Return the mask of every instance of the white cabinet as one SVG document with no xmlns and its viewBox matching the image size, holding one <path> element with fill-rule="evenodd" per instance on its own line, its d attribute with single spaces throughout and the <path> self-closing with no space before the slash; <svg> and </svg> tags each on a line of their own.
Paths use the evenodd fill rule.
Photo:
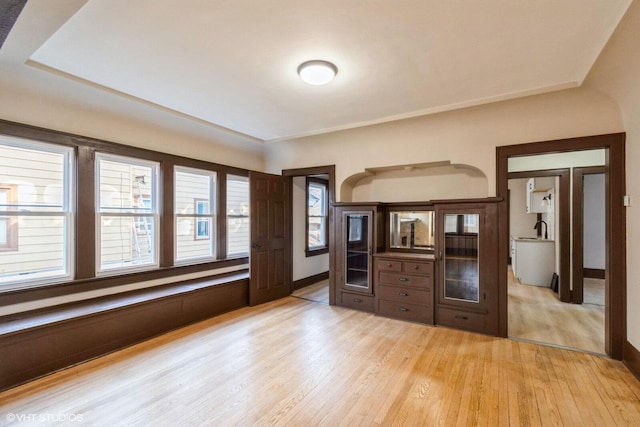
<svg viewBox="0 0 640 427">
<path fill-rule="evenodd" d="M 526 198 L 526 213 L 547 213 L 548 209 L 547 205 L 543 203 L 543 199 L 549 194 L 550 188 L 546 186 L 542 187 L 540 184 L 541 180 L 533 178 L 530 178 L 527 182 L 526 189 L 527 193 Z"/>
<path fill-rule="evenodd" d="M 512 255 L 512 267 L 514 272 L 514 276 L 523 284 L 541 286 L 549 286 L 555 269 L 555 242 L 551 240 L 528 238 L 514 238 L 514 255 Z"/>
</svg>

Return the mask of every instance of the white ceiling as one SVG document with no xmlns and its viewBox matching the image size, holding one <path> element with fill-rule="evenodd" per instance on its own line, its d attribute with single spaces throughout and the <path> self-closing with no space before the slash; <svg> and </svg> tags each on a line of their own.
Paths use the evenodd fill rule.
<svg viewBox="0 0 640 427">
<path fill-rule="evenodd" d="M 90 0 L 30 56 L 28 63 L 64 77 L 185 115 L 267 142 L 365 125 L 561 89 L 580 85 L 632 0 L 547 0 L 525 1 L 503 0 L 324 0 L 316 3 L 296 0 Z M 335 80 L 326 86 L 312 86 L 301 82 L 295 71 L 300 62 L 321 58 L 335 63 L 340 70 Z M 48 7 L 60 1 L 48 0 Z"/>
</svg>

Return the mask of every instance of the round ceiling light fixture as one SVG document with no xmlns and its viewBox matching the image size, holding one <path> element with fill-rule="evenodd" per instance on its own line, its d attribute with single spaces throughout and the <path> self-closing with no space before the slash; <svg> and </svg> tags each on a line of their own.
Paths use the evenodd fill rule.
<svg viewBox="0 0 640 427">
<path fill-rule="evenodd" d="M 322 60 L 313 60 L 301 63 L 297 70 L 302 80 L 307 83 L 313 85 L 323 85 L 328 83 L 334 79 L 338 71 L 337 67 L 333 63 Z"/>
</svg>

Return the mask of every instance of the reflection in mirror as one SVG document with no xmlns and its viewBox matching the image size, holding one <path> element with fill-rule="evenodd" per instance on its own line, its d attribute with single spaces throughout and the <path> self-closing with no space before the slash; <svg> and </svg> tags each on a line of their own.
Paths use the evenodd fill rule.
<svg viewBox="0 0 640 427">
<path fill-rule="evenodd" d="M 414 249 L 430 251 L 434 250 L 434 211 L 419 211 L 415 212 L 407 211 L 392 211 L 390 214 L 390 247 L 396 249 Z"/>
</svg>

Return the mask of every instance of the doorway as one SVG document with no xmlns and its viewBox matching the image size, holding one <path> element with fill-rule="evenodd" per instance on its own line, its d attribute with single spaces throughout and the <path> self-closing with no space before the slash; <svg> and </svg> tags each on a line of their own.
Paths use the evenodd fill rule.
<svg viewBox="0 0 640 427">
<path fill-rule="evenodd" d="M 334 262 L 329 249 L 333 244 L 333 204 L 335 200 L 335 165 L 283 170 L 282 174 L 292 181 L 292 215 L 293 220 L 292 245 L 292 296 L 302 299 L 323 304 L 335 304 L 335 292 L 329 285 L 334 270 L 332 266 Z M 326 201 L 326 212 L 323 206 Z"/>
<path fill-rule="evenodd" d="M 607 188 L 605 205 L 606 219 L 605 266 L 606 276 L 604 280 L 605 297 L 604 334 L 605 353 L 615 359 L 621 359 L 626 335 L 626 303 L 625 299 L 626 279 L 626 218 L 622 202 L 625 189 L 625 166 L 624 151 L 625 133 L 574 138 L 517 145 L 497 147 L 497 195 L 505 200 L 500 204 L 499 221 L 499 257 L 498 261 L 501 273 L 499 278 L 500 336 L 509 337 L 508 314 L 508 261 L 510 250 L 510 243 L 508 227 L 508 189 L 509 159 L 540 154 L 579 152 L 587 150 L 600 149 L 606 150 L 605 161 L 606 170 L 605 177 Z"/>
</svg>

